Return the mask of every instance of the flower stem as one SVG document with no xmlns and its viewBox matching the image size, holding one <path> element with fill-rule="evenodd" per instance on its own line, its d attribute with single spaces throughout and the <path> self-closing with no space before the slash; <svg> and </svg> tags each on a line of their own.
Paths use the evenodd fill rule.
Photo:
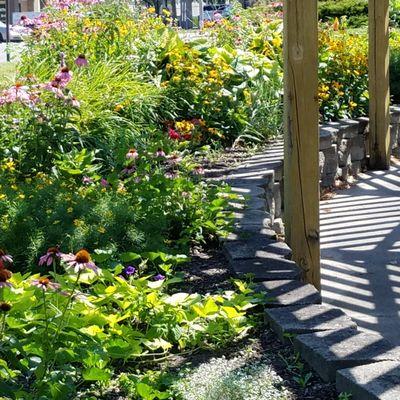
<svg viewBox="0 0 400 400">
<path fill-rule="evenodd" d="M 0 326 L 0 340 L 4 340 L 3 339 L 5 333 L 6 321 L 6 313 L 3 313 Z"/>
<path fill-rule="evenodd" d="M 55 350 L 54 347 L 61 333 L 61 331 L 68 309 L 70 304 L 72 300 L 75 293 L 75 290 L 79 282 L 81 271 L 79 271 L 77 275 L 77 277 L 75 281 L 70 295 L 65 306 L 61 316 L 60 319 L 55 336 L 49 348 L 51 349 L 54 355 L 53 361 L 49 364 L 49 368 L 48 372 L 52 371 L 51 370 L 54 366 L 56 358 Z"/>
</svg>

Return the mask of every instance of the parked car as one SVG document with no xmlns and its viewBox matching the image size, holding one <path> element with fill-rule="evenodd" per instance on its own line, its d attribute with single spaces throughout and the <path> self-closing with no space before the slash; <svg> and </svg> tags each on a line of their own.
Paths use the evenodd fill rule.
<svg viewBox="0 0 400 400">
<path fill-rule="evenodd" d="M 10 41 L 21 41 L 22 39 L 22 31 L 17 28 L 18 27 L 10 26 L 9 33 Z M 0 42 L 2 42 L 6 41 L 6 36 L 7 28 L 5 23 L 1 22 L 0 23 Z"/>
<path fill-rule="evenodd" d="M 229 17 L 232 10 L 232 5 L 228 4 L 216 4 L 214 5 L 205 5 L 203 8 L 203 17 L 204 21 L 212 21 L 217 20 L 221 18 L 224 18 Z"/>
</svg>

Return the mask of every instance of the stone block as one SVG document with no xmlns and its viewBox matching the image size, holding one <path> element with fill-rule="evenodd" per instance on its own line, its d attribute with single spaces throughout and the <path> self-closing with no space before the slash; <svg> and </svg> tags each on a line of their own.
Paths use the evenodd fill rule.
<svg viewBox="0 0 400 400">
<path fill-rule="evenodd" d="M 339 130 L 332 127 L 326 126 L 322 126 L 319 131 L 320 135 L 320 150 L 324 150 L 332 146 L 333 143 L 336 143 Z"/>
<path fill-rule="evenodd" d="M 315 287 L 307 283 L 303 283 L 296 280 L 284 280 L 282 281 L 278 281 L 262 282 L 257 289 L 267 292 L 268 296 L 271 300 L 268 302 L 267 307 L 277 307 L 314 304 L 321 304 L 321 296 Z"/>
<path fill-rule="evenodd" d="M 275 181 L 273 189 L 273 193 L 275 208 L 274 217 L 276 218 L 280 218 L 282 214 L 282 207 L 281 188 L 281 183 Z"/>
<path fill-rule="evenodd" d="M 322 379 L 328 382 L 334 382 L 336 378 L 336 371 L 361 365 L 369 364 L 381 361 L 400 361 L 400 348 L 396 348 L 387 340 L 381 336 L 376 334 L 362 332 L 351 329 L 344 329 L 340 330 L 316 332 L 309 334 L 300 335 L 295 338 L 294 344 L 297 351 L 299 351 L 304 360 L 320 375 Z"/>
<path fill-rule="evenodd" d="M 256 237 L 261 238 L 268 241 L 276 241 L 277 236 L 275 231 L 269 228 L 261 228 L 257 231 L 249 229 L 244 228 L 237 228 L 234 232 L 230 233 L 226 238 L 220 238 L 220 242 L 234 241 L 243 240 L 252 240 Z"/>
<path fill-rule="evenodd" d="M 350 174 L 350 166 L 345 166 L 347 167 L 341 167 L 337 169 L 337 172 L 336 177 L 341 180 L 345 182 L 346 181 L 347 181 Z"/>
<path fill-rule="evenodd" d="M 359 134 L 365 134 L 369 129 L 369 118 L 367 117 L 360 117 L 356 119 L 358 121 L 359 125 Z"/>
<path fill-rule="evenodd" d="M 319 151 L 319 166 L 320 174 L 323 174 L 325 162 L 325 156 L 323 152 L 321 151 Z"/>
<path fill-rule="evenodd" d="M 351 140 L 347 139 L 341 139 L 338 144 L 338 159 L 339 167 L 343 167 L 348 166 L 351 164 Z"/>
<path fill-rule="evenodd" d="M 235 275 L 241 278 L 247 274 L 252 274 L 255 282 L 269 281 L 271 280 L 300 279 L 300 270 L 294 262 L 283 258 L 260 259 L 256 258 L 255 259 L 237 260 L 233 260 L 230 264 Z"/>
<path fill-rule="evenodd" d="M 390 109 L 391 124 L 399 124 L 400 122 L 400 107 L 398 106 L 391 106 Z"/>
<path fill-rule="evenodd" d="M 273 308 L 265 310 L 265 320 L 276 333 L 282 341 L 287 334 L 299 335 L 308 334 L 327 331 L 330 332 L 337 330 L 356 330 L 356 324 L 341 310 L 332 306 L 327 305 L 315 304 L 318 299 L 317 295 L 311 294 L 302 296 L 297 300 L 306 303 L 305 305 L 299 305 L 288 307 Z"/>
<path fill-rule="evenodd" d="M 338 121 L 341 125 L 339 129 L 339 135 L 344 139 L 351 139 L 357 136 L 359 131 L 359 123 L 357 120 L 345 119 L 343 119 Z"/>
<path fill-rule="evenodd" d="M 263 259 L 288 257 L 292 252 L 285 242 L 279 242 L 267 239 L 260 239 L 258 236 L 249 240 L 242 240 L 225 242 L 223 247 L 230 261 L 235 260 L 256 258 Z"/>
<path fill-rule="evenodd" d="M 336 375 L 336 386 L 338 393 L 343 392 L 352 394 L 351 400 L 396 400 L 400 399 L 400 362 L 384 361 L 371 364 L 358 366 L 351 368 L 339 370 Z"/>
<path fill-rule="evenodd" d="M 392 123 L 390 126 L 390 137 L 391 139 L 390 144 L 390 148 L 392 149 L 398 146 L 399 125 L 399 123 Z"/>
<path fill-rule="evenodd" d="M 235 219 L 235 227 L 242 228 L 251 226 L 255 226 L 260 228 L 264 228 L 270 226 L 271 222 L 271 215 L 266 212 L 262 211 L 254 210 L 250 210 L 244 209 L 246 210 L 238 211 L 234 212 L 233 215 Z M 253 231 L 255 229 L 248 229 Z"/>
<path fill-rule="evenodd" d="M 265 196 L 265 190 L 257 185 L 258 184 L 242 184 L 240 185 L 231 185 L 231 188 L 232 192 L 240 196 L 244 196 L 261 197 Z"/>
<path fill-rule="evenodd" d="M 353 177 L 357 178 L 360 173 L 361 173 L 362 169 L 362 165 L 361 161 L 353 161 L 351 165 L 350 172 Z"/>
<path fill-rule="evenodd" d="M 332 174 L 327 174 L 322 176 L 321 179 L 321 187 L 326 188 L 334 186 L 335 182 L 336 172 Z"/>
<path fill-rule="evenodd" d="M 324 156 L 324 165 L 323 169 L 322 174 L 331 174 L 336 173 L 338 166 L 338 160 L 337 145 L 334 145 L 329 148 L 324 150 L 323 152 Z"/>
<path fill-rule="evenodd" d="M 351 161 L 359 161 L 363 160 L 366 156 L 366 152 L 365 139 L 364 135 L 358 135 L 352 140 L 351 153 Z"/>
</svg>

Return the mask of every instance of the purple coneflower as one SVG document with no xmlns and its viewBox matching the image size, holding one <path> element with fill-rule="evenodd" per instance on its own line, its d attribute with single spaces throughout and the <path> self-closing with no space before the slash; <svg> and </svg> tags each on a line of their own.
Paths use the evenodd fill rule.
<svg viewBox="0 0 400 400">
<path fill-rule="evenodd" d="M 175 179 L 177 177 L 177 173 L 173 172 L 167 172 L 164 174 L 165 178 L 170 179 Z"/>
<path fill-rule="evenodd" d="M 123 169 L 122 172 L 123 175 L 129 175 L 133 174 L 136 170 L 136 167 L 134 165 L 130 165 L 132 166 L 129 166 Z"/>
<path fill-rule="evenodd" d="M 84 176 L 82 179 L 82 183 L 86 185 L 92 184 L 94 182 L 93 179 L 87 176 Z"/>
<path fill-rule="evenodd" d="M 99 268 L 91 260 L 90 253 L 83 249 L 74 254 L 70 253 L 71 254 L 63 254 L 61 257 L 62 261 L 63 261 L 67 264 L 67 268 L 73 269 L 75 273 L 81 272 L 87 269 L 91 270 L 98 274 Z"/>
<path fill-rule="evenodd" d="M 63 67 L 60 71 L 56 76 L 55 78 L 60 80 L 60 86 L 65 86 L 71 81 L 73 73 L 69 69 L 68 67 Z"/>
<path fill-rule="evenodd" d="M 46 291 L 49 289 L 54 291 L 59 289 L 60 288 L 60 284 L 53 282 L 48 278 L 46 277 L 42 277 L 37 279 L 36 279 L 31 282 L 32 286 L 35 286 L 45 291 Z"/>
<path fill-rule="evenodd" d="M 76 58 L 75 63 L 78 67 L 84 67 L 88 66 L 88 60 L 87 60 L 85 55 L 83 54 L 81 54 Z"/>
<path fill-rule="evenodd" d="M 154 280 L 157 281 L 164 280 L 165 278 L 165 276 L 161 274 L 158 274 L 154 276 Z"/>
<path fill-rule="evenodd" d="M 0 274 L 0 288 L 5 287 L 10 287 L 13 285 L 8 281 L 12 276 L 12 272 L 4 268 L 2 264 L 1 263 Z"/>
<path fill-rule="evenodd" d="M 194 168 L 193 173 L 195 175 L 204 175 L 204 168 L 200 166 L 198 166 Z"/>
<path fill-rule="evenodd" d="M 129 160 L 133 160 L 137 159 L 139 155 L 136 150 L 137 149 L 131 148 L 133 149 L 130 149 L 126 155 L 126 158 Z"/>
<path fill-rule="evenodd" d="M 7 253 L 6 251 L 0 248 L 0 259 L 2 262 L 12 264 L 13 262 L 12 256 L 8 254 Z"/>
<path fill-rule="evenodd" d="M 101 178 L 100 182 L 101 186 L 103 186 L 105 188 L 109 186 L 109 182 L 104 178 Z"/>
<path fill-rule="evenodd" d="M 46 254 L 40 257 L 38 265 L 41 266 L 45 265 L 49 266 L 55 261 L 60 259 L 62 254 L 59 250 L 59 246 L 54 246 L 56 247 L 52 247 L 47 250 Z"/>
<path fill-rule="evenodd" d="M 159 148 L 156 152 L 156 154 L 155 152 L 156 157 L 160 157 L 165 158 L 166 156 L 165 151 L 164 153 L 163 149 Z"/>
</svg>

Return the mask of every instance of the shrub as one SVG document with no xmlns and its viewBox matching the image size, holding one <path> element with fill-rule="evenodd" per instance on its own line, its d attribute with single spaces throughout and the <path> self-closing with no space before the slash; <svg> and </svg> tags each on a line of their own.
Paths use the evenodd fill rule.
<svg viewBox="0 0 400 400">
<path fill-rule="evenodd" d="M 330 19 L 339 18 L 339 20 L 342 16 L 346 16 L 348 20 L 349 25 L 353 27 L 359 27 L 368 23 L 368 0 L 319 0 L 319 16 L 324 22 Z"/>
</svg>

